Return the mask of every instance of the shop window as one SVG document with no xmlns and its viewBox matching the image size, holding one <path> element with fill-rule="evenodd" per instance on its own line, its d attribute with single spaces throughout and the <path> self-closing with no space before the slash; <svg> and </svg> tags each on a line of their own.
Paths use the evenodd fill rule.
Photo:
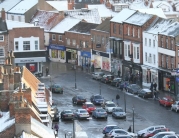
<svg viewBox="0 0 179 138">
<path fill-rule="evenodd" d="M 72 45 L 75 46 L 76 44 L 76 40 L 74 38 L 72 41 Z"/>
<path fill-rule="evenodd" d="M 151 47 L 151 39 L 149 39 L 149 47 Z"/>
<path fill-rule="evenodd" d="M 64 51 L 60 51 L 60 57 L 61 59 L 65 59 L 65 52 Z"/>
<path fill-rule="evenodd" d="M 59 41 L 62 41 L 62 35 L 59 35 Z"/>
<path fill-rule="evenodd" d="M 38 41 L 35 41 L 35 50 L 38 50 Z"/>
<path fill-rule="evenodd" d="M 147 73 L 146 69 L 143 69 L 143 79 L 142 79 L 144 83 L 147 83 L 147 76 L 146 78 L 147 74 Z"/>
<path fill-rule="evenodd" d="M 5 56 L 4 49 L 5 48 L 0 48 L 0 57 L 4 57 Z"/>
<path fill-rule="evenodd" d="M 19 49 L 19 45 L 18 41 L 15 41 L 15 50 L 18 51 Z"/>
<path fill-rule="evenodd" d="M 52 34 L 52 40 L 56 40 L 56 35 L 54 34 Z"/>
<path fill-rule="evenodd" d="M 133 37 L 135 37 L 135 29 L 133 27 Z"/>
<path fill-rule="evenodd" d="M 128 45 L 128 58 L 130 55 L 130 45 Z"/>
<path fill-rule="evenodd" d="M 23 41 L 23 50 L 30 50 L 30 41 Z"/>
<path fill-rule="evenodd" d="M 136 49 L 135 45 L 133 49 L 134 51 L 134 59 L 136 59 Z"/>
<path fill-rule="evenodd" d="M 122 43 L 119 43 L 120 50 L 120 54 L 121 56 L 123 52 L 122 49 Z"/>
<path fill-rule="evenodd" d="M 4 35 L 0 35 L 0 40 L 1 42 L 4 41 Z"/>
<path fill-rule="evenodd" d="M 117 24 L 113 23 L 113 33 L 116 34 L 116 25 Z"/>
<path fill-rule="evenodd" d="M 147 71 L 147 73 L 146 77 L 147 83 L 151 83 L 151 72 L 149 68 Z"/>
<path fill-rule="evenodd" d="M 147 46 L 147 38 L 145 38 L 145 46 Z"/>
<path fill-rule="evenodd" d="M 153 40 L 153 47 L 155 47 L 155 40 Z"/>
</svg>

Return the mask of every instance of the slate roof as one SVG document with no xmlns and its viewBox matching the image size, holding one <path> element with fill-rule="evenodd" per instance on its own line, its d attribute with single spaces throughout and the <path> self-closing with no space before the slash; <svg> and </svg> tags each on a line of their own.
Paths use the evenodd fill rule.
<svg viewBox="0 0 179 138">
<path fill-rule="evenodd" d="M 99 25 L 97 24 L 82 22 L 80 22 L 77 24 L 68 31 L 73 32 L 80 33 L 89 34 L 90 34 L 90 30 L 95 28 Z"/>
<path fill-rule="evenodd" d="M 88 9 L 82 9 L 78 10 L 78 9 L 76 10 L 72 10 L 64 11 L 64 13 L 66 17 L 68 16 L 76 18 L 81 20 L 85 20 L 87 22 L 91 23 L 100 24 L 101 22 L 100 16 L 98 10 L 96 9 L 90 9 L 92 10 Z"/>
<path fill-rule="evenodd" d="M 153 17 L 153 15 L 149 14 L 142 13 L 138 12 L 137 12 L 134 14 L 126 20 L 123 22 L 135 25 L 141 26 L 147 22 L 147 21 Z"/>
<path fill-rule="evenodd" d="M 109 18 L 104 21 L 93 30 L 98 30 L 108 32 L 110 32 L 110 19 Z"/>
<path fill-rule="evenodd" d="M 5 0 L 1 2 L 0 3 L 0 11 L 3 7 L 6 13 L 8 11 L 21 1 L 22 0 Z"/>
<path fill-rule="evenodd" d="M 38 24 L 35 26 L 38 26 L 43 27 L 45 31 L 48 31 L 56 25 L 55 23 L 57 22 L 59 17 L 59 13 L 56 11 L 57 12 L 53 11 L 48 11 L 38 10 L 34 16 L 31 20 L 30 23 L 34 24 L 35 21 L 38 21 Z"/>
<path fill-rule="evenodd" d="M 7 32 L 8 29 L 7 28 L 6 22 L 1 19 L 3 18 L 0 18 L 0 33 Z"/>
</svg>

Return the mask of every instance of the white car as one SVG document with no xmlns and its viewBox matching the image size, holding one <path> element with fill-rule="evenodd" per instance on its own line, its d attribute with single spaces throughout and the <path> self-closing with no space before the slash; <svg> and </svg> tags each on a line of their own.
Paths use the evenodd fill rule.
<svg viewBox="0 0 179 138">
<path fill-rule="evenodd" d="M 81 119 L 85 119 L 89 118 L 89 114 L 86 109 L 77 109 L 76 111 L 75 109 L 74 116 L 76 118 Z"/>
<path fill-rule="evenodd" d="M 102 72 L 93 72 L 92 74 L 92 78 L 98 80 L 100 80 L 101 79 L 103 75 L 106 75 Z"/>
<path fill-rule="evenodd" d="M 142 137 L 146 132 L 151 132 L 157 129 L 164 128 L 166 128 L 165 125 L 158 125 L 156 126 L 151 126 L 137 132 L 138 137 Z"/>
<path fill-rule="evenodd" d="M 163 137 L 161 138 L 178 138 L 179 136 L 175 134 L 176 135 L 166 135 Z"/>
<path fill-rule="evenodd" d="M 112 109 L 112 117 L 117 118 L 126 118 L 126 114 L 125 111 L 123 111 L 122 107 L 116 107 Z"/>
<path fill-rule="evenodd" d="M 167 131 L 169 132 L 160 132 L 158 133 L 152 137 L 149 138 L 162 138 L 167 135 L 175 135 L 176 133 L 172 131 Z"/>
<path fill-rule="evenodd" d="M 179 101 L 175 101 L 171 106 L 171 110 L 173 110 L 177 112 L 179 111 Z"/>
<path fill-rule="evenodd" d="M 117 135 L 119 136 L 115 136 L 112 138 L 133 138 L 129 135 Z"/>
<path fill-rule="evenodd" d="M 108 101 L 104 103 L 103 107 L 106 111 L 107 113 L 111 113 L 113 108 L 117 107 L 115 103 L 111 101 Z"/>
<path fill-rule="evenodd" d="M 107 137 L 109 138 L 113 138 L 115 136 L 124 135 L 128 135 L 134 138 L 135 137 L 136 137 L 138 136 L 134 133 L 129 132 L 123 129 L 112 129 L 108 134 L 107 132 Z"/>
</svg>

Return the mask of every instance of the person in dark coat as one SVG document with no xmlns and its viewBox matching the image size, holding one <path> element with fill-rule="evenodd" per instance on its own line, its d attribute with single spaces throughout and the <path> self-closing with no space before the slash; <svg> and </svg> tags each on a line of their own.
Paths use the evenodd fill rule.
<svg viewBox="0 0 179 138">
<path fill-rule="evenodd" d="M 54 128 L 58 134 L 58 131 L 59 127 L 57 123 L 56 123 L 54 127 Z"/>
<path fill-rule="evenodd" d="M 122 76 L 121 75 L 121 71 L 119 69 L 118 71 L 118 77 Z"/>
<path fill-rule="evenodd" d="M 156 81 L 153 85 L 155 92 L 157 89 L 156 90 L 157 86 Z"/>
<path fill-rule="evenodd" d="M 116 96 L 116 104 L 119 105 L 119 101 L 120 97 L 118 93 Z"/>
<path fill-rule="evenodd" d="M 48 67 L 46 67 L 46 77 L 48 75 L 49 71 Z"/>
<path fill-rule="evenodd" d="M 153 82 L 151 82 L 150 90 L 153 92 L 153 86 L 154 88 L 153 83 Z"/>
<path fill-rule="evenodd" d="M 132 132 L 131 124 L 128 129 L 128 132 Z"/>
</svg>

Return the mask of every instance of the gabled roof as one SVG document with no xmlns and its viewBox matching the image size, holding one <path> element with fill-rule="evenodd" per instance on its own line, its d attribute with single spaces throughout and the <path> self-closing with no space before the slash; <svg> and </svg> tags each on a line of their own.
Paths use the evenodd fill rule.
<svg viewBox="0 0 179 138">
<path fill-rule="evenodd" d="M 100 4 L 98 5 L 88 5 L 88 9 L 97 9 L 101 18 L 114 17 L 116 14 L 117 16 L 117 13 L 112 11 L 113 10 L 108 9 L 104 4 Z"/>
<path fill-rule="evenodd" d="M 86 9 L 81 9 L 77 10 L 72 10 L 64 11 L 66 17 L 68 16 L 76 18 L 81 20 L 85 20 L 87 22 L 91 23 L 100 24 L 101 22 L 101 21 L 98 10 L 96 9 L 90 9 L 92 10 Z"/>
<path fill-rule="evenodd" d="M 37 25 L 35 26 L 39 26 L 44 28 L 44 30 L 48 31 L 56 25 L 55 22 L 57 22 L 58 19 L 60 15 L 59 14 L 56 10 L 56 12 L 54 11 L 46 11 L 38 10 L 34 16 L 31 20 L 30 23 L 34 24 L 34 22 L 38 21 Z"/>
<path fill-rule="evenodd" d="M 163 5 L 165 5 L 169 7 L 171 12 L 172 10 L 173 12 L 173 9 L 171 5 L 166 1 L 155 1 L 152 3 L 154 9 L 155 8 L 159 8 Z"/>
<path fill-rule="evenodd" d="M 140 13 L 142 12 L 137 12 L 134 14 L 126 20 L 123 22 L 135 25 L 141 26 L 147 22 L 147 21 L 153 17 L 154 16 L 150 14 Z"/>
<path fill-rule="evenodd" d="M 8 30 L 7 27 L 6 22 L 4 20 L 3 21 L 1 17 L 0 19 L 0 33 L 8 32 L 6 31 Z"/>
<path fill-rule="evenodd" d="M 79 3 L 90 4 L 100 4 L 100 0 L 75 0 L 75 3 Z"/>
<path fill-rule="evenodd" d="M 148 4 L 146 5 L 145 1 L 141 0 L 142 1 L 136 0 L 134 2 L 130 4 L 129 8 L 132 9 L 136 10 L 137 9 L 146 9 L 150 7 L 151 3 L 151 1 L 148 1 Z"/>
<path fill-rule="evenodd" d="M 99 25 L 97 24 L 95 24 L 83 22 L 80 22 L 77 24 L 68 31 L 73 32 L 80 33 L 89 34 L 90 34 L 90 30 L 95 28 Z"/>
<path fill-rule="evenodd" d="M 110 19 L 107 19 L 104 21 L 93 30 L 96 30 L 108 32 L 110 32 Z"/>
<path fill-rule="evenodd" d="M 81 21 L 80 19 L 76 19 L 72 17 L 68 17 L 62 20 L 62 21 L 49 31 L 49 32 L 60 33 L 66 33 L 64 32 L 70 30 L 70 29 Z"/>
<path fill-rule="evenodd" d="M 5 0 L 1 2 L 0 5 L 0 11 L 3 7 L 6 13 L 8 11 L 21 1 L 22 0 Z"/>
<path fill-rule="evenodd" d="M 129 9 L 128 9 L 124 9 L 120 12 L 110 20 L 112 22 L 121 23 L 127 19 L 137 11 Z"/>
<path fill-rule="evenodd" d="M 15 6 L 7 12 L 9 13 L 13 13 L 24 14 L 25 13 L 30 9 L 36 5 L 37 5 L 38 1 L 39 0 L 29 0 L 31 1 L 28 0 L 24 0 L 22 1 Z"/>
<path fill-rule="evenodd" d="M 61 11 L 68 10 L 68 1 L 66 0 L 62 0 L 64 1 L 46 1 L 47 3 L 53 7 L 58 11 Z"/>
</svg>

